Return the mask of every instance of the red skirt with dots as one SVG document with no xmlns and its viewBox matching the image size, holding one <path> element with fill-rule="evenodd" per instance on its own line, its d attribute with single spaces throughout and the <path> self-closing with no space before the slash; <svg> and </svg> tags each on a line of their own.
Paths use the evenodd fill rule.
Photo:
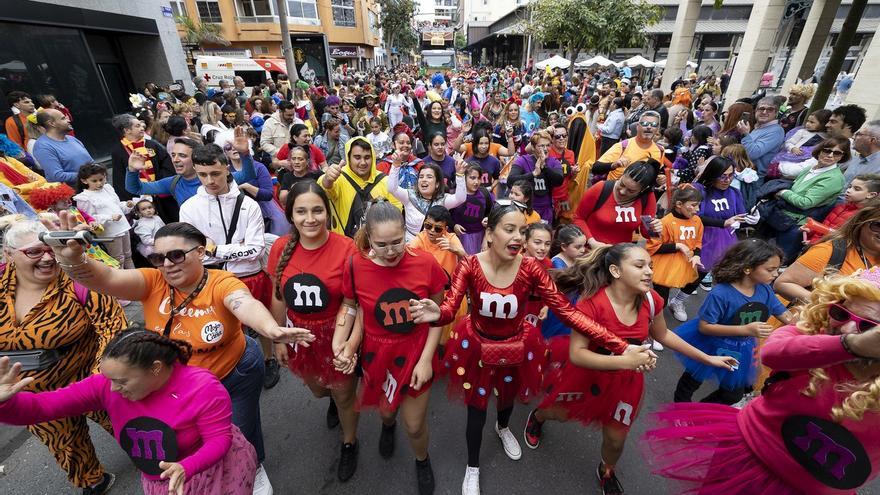
<svg viewBox="0 0 880 495">
<path fill-rule="evenodd" d="M 401 335 L 389 333 L 385 336 L 365 335 L 361 348 L 360 362 L 363 373 L 356 408 L 375 407 L 387 412 L 396 411 L 402 401 L 407 397 L 417 397 L 430 389 L 433 380 L 428 381 L 417 390 L 410 387 L 413 371 L 420 358 L 428 336 L 428 329 L 411 334 Z M 432 368 L 437 369 L 436 361 Z"/>
<path fill-rule="evenodd" d="M 544 382 L 544 397 L 539 408 L 561 410 L 568 419 L 575 419 L 586 425 L 599 426 L 610 426 L 628 430 L 638 414 L 644 390 L 644 374 L 632 370 L 603 371 L 583 368 L 570 363 L 567 358 L 563 361 L 554 359 Z"/>
<path fill-rule="evenodd" d="M 466 405 L 485 410 L 491 396 L 495 396 L 498 409 L 504 409 L 513 405 L 516 399 L 526 403 L 533 400 L 540 391 L 543 372 L 546 366 L 547 350 L 540 332 L 534 325 L 524 321 L 521 328 L 525 345 L 523 362 L 514 366 L 497 366 L 485 365 L 481 359 L 481 344 L 485 339 L 476 333 L 469 316 L 462 320 L 453 332 L 445 350 L 443 368 L 449 377 L 448 392 L 451 398 L 463 401 Z"/>
<path fill-rule="evenodd" d="M 305 347 L 294 344 L 288 344 L 288 366 L 293 373 L 307 382 L 313 382 L 325 388 L 337 389 L 346 387 L 352 380 L 351 375 L 346 375 L 336 370 L 333 364 L 333 357 L 332 342 L 336 321 L 335 316 L 321 320 L 288 319 L 288 324 L 293 326 L 310 330 L 315 336 L 315 340 L 310 343 L 309 347 Z"/>
</svg>

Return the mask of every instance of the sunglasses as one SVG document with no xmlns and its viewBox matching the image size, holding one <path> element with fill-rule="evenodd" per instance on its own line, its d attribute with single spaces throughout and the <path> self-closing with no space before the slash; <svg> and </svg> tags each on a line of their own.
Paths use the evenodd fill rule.
<svg viewBox="0 0 880 495">
<path fill-rule="evenodd" d="M 555 134 L 554 137 L 556 139 L 563 139 L 567 138 L 567 134 Z"/>
<path fill-rule="evenodd" d="M 424 230 L 427 231 L 432 231 L 438 234 L 442 233 L 446 230 L 446 226 L 444 225 L 437 224 L 433 224 L 426 222 L 425 222 L 423 226 Z"/>
<path fill-rule="evenodd" d="M 841 150 L 835 150 L 831 148 L 824 148 L 820 150 L 820 152 L 825 154 L 829 154 L 833 157 L 842 157 L 845 153 Z"/>
<path fill-rule="evenodd" d="M 834 303 L 829 306 L 828 313 L 831 320 L 841 325 L 851 321 L 855 323 L 860 333 L 873 329 L 875 327 L 880 326 L 880 323 L 856 315 L 839 303 Z"/>
<path fill-rule="evenodd" d="M 231 118 L 235 118 L 237 114 L 235 113 L 224 113 L 224 116 L 231 119 Z"/>
<path fill-rule="evenodd" d="M 777 110 L 776 108 L 772 107 L 760 107 L 756 108 L 757 113 L 758 112 L 776 112 Z"/>
<path fill-rule="evenodd" d="M 226 152 L 228 152 L 232 150 L 233 148 L 232 144 L 231 144 L 228 143 L 223 146 L 223 150 Z"/>
<path fill-rule="evenodd" d="M 524 212 L 527 210 L 527 205 L 515 200 L 507 199 L 501 199 L 496 201 L 496 204 L 503 207 L 509 206 L 513 206 Z"/>
<path fill-rule="evenodd" d="M 55 256 L 54 251 L 50 247 L 46 246 L 37 246 L 33 247 L 27 248 L 17 250 L 30 259 L 37 260 L 41 259 L 45 254 L 49 254 L 53 259 Z"/>
<path fill-rule="evenodd" d="M 659 126 L 659 122 L 642 121 L 638 123 L 640 126 L 645 127 L 654 128 L 658 128 Z"/>
<path fill-rule="evenodd" d="M 150 264 L 155 267 L 159 267 L 163 266 L 166 259 L 170 261 L 173 264 L 179 264 L 185 261 L 186 255 L 199 247 L 200 246 L 195 246 L 187 250 L 178 249 L 170 251 L 164 254 L 158 253 L 152 253 L 147 256 L 147 259 Z"/>
<path fill-rule="evenodd" d="M 869 228 L 873 233 L 880 234 L 880 220 L 871 221 L 868 225 Z"/>
</svg>

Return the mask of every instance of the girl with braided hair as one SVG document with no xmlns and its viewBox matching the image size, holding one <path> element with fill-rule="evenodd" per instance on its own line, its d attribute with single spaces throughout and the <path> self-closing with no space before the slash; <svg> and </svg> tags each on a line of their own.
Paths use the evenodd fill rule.
<svg viewBox="0 0 880 495">
<path fill-rule="evenodd" d="M 148 330 L 128 328 L 110 341 L 102 355 L 99 374 L 92 375 L 67 387 L 50 392 L 34 393 L 21 391 L 33 381 L 32 377 L 20 378 L 21 363 L 11 364 L 8 357 L 0 358 L 0 422 L 24 425 L 106 409 L 117 441 L 141 473 L 142 487 L 145 495 L 159 495 L 193 493 L 212 495 L 251 495 L 258 462 L 254 448 L 232 423 L 231 400 L 223 385 L 209 370 L 187 365 L 193 348 L 184 341 L 170 339 Z"/>
<path fill-rule="evenodd" d="M 762 363 L 773 370 L 760 396 L 740 410 L 723 404 L 693 403 L 674 403 L 654 415 L 656 425 L 642 437 L 645 455 L 654 473 L 679 482 L 675 493 L 699 494 L 720 493 L 735 495 L 814 495 L 851 494 L 876 476 L 880 458 L 880 347 L 880 269 L 874 267 L 851 276 L 837 276 L 817 281 L 797 324 L 783 327 L 773 332 L 760 350 Z"/>
<path fill-rule="evenodd" d="M 342 307 L 342 272 L 347 261 L 356 251 L 353 240 L 330 231 L 330 202 L 325 192 L 315 181 L 296 182 L 288 191 L 285 213 L 292 226 L 289 234 L 275 242 L 270 252 L 267 270 L 273 281 L 272 312 L 280 326 L 290 321 L 295 326 L 309 329 L 316 337 L 309 347 L 276 343 L 276 354 L 280 362 L 287 362 L 291 371 L 302 379 L 316 398 L 331 397 L 327 414 L 327 426 L 332 428 L 341 423 L 343 435 L 342 451 L 337 474 L 340 481 L 348 481 L 355 472 L 357 460 L 357 442 L 356 435 L 358 414 L 354 409 L 356 377 L 335 370 L 333 364 L 334 352 L 332 344 L 335 327 L 355 318 Z"/>
</svg>

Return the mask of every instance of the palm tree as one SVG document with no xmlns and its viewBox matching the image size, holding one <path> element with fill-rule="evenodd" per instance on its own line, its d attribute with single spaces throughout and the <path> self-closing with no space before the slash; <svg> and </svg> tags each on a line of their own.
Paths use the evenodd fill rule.
<svg viewBox="0 0 880 495">
<path fill-rule="evenodd" d="M 200 47 L 204 44 L 209 44 L 227 46 L 231 44 L 228 40 L 224 38 L 221 32 L 221 28 L 219 24 L 203 22 L 196 22 L 188 16 L 177 16 L 175 19 L 179 25 L 183 27 L 184 31 L 184 38 L 186 42 Z"/>
</svg>

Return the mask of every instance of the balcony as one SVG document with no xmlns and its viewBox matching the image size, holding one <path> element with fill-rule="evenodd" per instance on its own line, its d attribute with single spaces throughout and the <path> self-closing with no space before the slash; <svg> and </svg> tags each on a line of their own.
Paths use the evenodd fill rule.
<svg viewBox="0 0 880 495">
<path fill-rule="evenodd" d="M 236 16 L 235 21 L 240 24 L 278 24 L 280 19 L 279 16 L 273 15 L 260 15 L 256 16 Z M 314 18 L 308 18 L 292 17 L 288 16 L 288 23 L 292 25 L 321 26 L 320 19 Z"/>
</svg>

